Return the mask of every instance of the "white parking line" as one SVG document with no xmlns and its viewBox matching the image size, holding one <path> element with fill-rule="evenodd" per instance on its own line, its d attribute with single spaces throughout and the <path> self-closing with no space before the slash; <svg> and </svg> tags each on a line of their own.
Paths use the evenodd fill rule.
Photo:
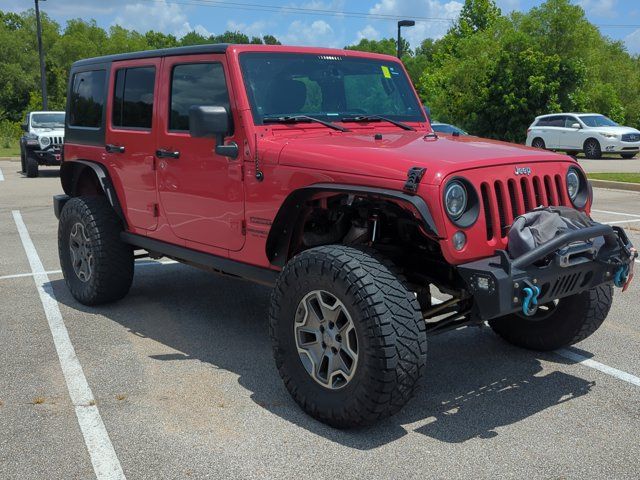
<svg viewBox="0 0 640 480">
<path fill-rule="evenodd" d="M 640 218 L 640 215 L 636 214 L 621 212 L 610 211 L 604 210 L 592 209 L 591 211 L 593 212 L 609 214 L 616 215 L 627 216 L 636 217 Z"/>
<path fill-rule="evenodd" d="M 163 265 L 167 265 L 179 263 L 179 262 L 172 260 L 168 260 L 164 261 L 148 261 L 136 262 L 135 265 L 141 267 Z M 35 273 L 31 272 L 27 273 L 13 274 L 10 275 L 0 276 L 0 280 L 5 280 L 18 278 L 29 277 L 36 275 Z M 58 274 L 62 273 L 62 270 L 55 270 L 45 271 L 46 275 Z"/>
<path fill-rule="evenodd" d="M 567 349 L 562 349 L 554 351 L 559 355 L 588 367 L 595 369 L 614 377 L 637 386 L 640 386 L 640 378 L 631 374 L 590 359 L 571 350 Z M 432 296 L 432 305 L 443 303 L 444 301 Z M 640 263 L 640 259 L 635 261 Z"/>
<path fill-rule="evenodd" d="M 0 171 L 0 181 L 4 181 L 4 177 L 1 168 Z"/>
<path fill-rule="evenodd" d="M 636 218 L 634 219 L 624 220 L 616 221 L 612 221 L 602 222 L 600 223 L 611 225 L 616 224 L 631 223 L 635 223 L 640 222 L 640 218 Z"/>
<path fill-rule="evenodd" d="M 17 278 L 30 277 L 31 277 L 37 274 L 35 273 L 23 273 L 19 274 L 14 274 L 10 275 L 0 276 L 0 280 L 13 279 Z M 49 275 L 50 274 L 56 274 L 61 273 L 61 270 L 52 270 L 50 271 L 39 272 Z"/>
<path fill-rule="evenodd" d="M 600 371 L 614 377 L 637 386 L 640 386 L 640 378 L 628 373 L 592 360 L 569 349 L 561 349 L 556 351 L 556 353 L 570 360 L 574 361 L 583 365 Z"/>
<path fill-rule="evenodd" d="M 12 214 L 33 274 L 34 281 L 36 285 L 51 332 L 68 390 L 90 457 L 96 477 L 100 480 L 107 480 L 126 479 L 95 402 L 94 398 L 72 344 L 47 274 L 40 259 L 19 211 L 13 210 Z"/>
</svg>

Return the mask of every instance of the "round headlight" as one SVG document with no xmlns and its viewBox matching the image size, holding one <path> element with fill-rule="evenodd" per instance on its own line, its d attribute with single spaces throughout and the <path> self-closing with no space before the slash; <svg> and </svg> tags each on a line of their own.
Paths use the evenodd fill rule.
<svg viewBox="0 0 640 480">
<path fill-rule="evenodd" d="M 579 176 L 575 170 L 570 169 L 567 174 L 566 178 L 567 188 L 568 193 L 572 202 L 575 200 L 580 190 L 580 186 L 581 181 Z"/>
<path fill-rule="evenodd" d="M 40 137 L 40 142 L 43 147 L 49 146 L 51 142 L 51 140 L 49 137 L 43 136 L 44 137 Z"/>
<path fill-rule="evenodd" d="M 454 180 L 447 185 L 444 198 L 446 211 L 450 217 L 454 220 L 458 219 L 465 211 L 467 206 L 467 191 L 462 183 Z"/>
</svg>

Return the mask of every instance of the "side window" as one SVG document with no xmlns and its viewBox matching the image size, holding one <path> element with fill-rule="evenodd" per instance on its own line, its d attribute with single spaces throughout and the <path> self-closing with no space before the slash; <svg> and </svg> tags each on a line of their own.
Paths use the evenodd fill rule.
<svg viewBox="0 0 640 480">
<path fill-rule="evenodd" d="M 218 63 L 195 63 L 193 64 L 183 64 L 175 65 L 172 72 L 171 83 L 169 122 L 169 130 L 176 131 L 189 131 L 189 108 L 196 105 L 211 106 L 224 106 L 230 111 L 229 96 L 222 64 Z"/>
<path fill-rule="evenodd" d="M 552 117 L 548 117 L 548 125 L 546 126 L 555 127 L 563 127 L 564 125 L 564 117 L 562 116 L 554 116 Z"/>
<path fill-rule="evenodd" d="M 546 127 L 550 125 L 549 117 L 545 117 L 540 119 L 539 119 L 535 126 L 540 127 Z"/>
<path fill-rule="evenodd" d="M 72 82 L 69 122 L 69 126 L 99 128 L 102 123 L 102 116 L 104 104 L 104 98 L 106 70 L 94 70 L 74 74 Z"/>
<path fill-rule="evenodd" d="M 578 120 L 574 117 L 567 116 L 566 118 L 565 116 L 565 127 L 567 128 L 571 128 L 574 123 L 578 123 Z"/>
<path fill-rule="evenodd" d="M 153 103 L 155 79 L 155 67 L 135 67 L 119 69 L 116 74 L 112 114 L 112 126 L 117 127 L 122 127 L 150 129 L 152 125 Z"/>
</svg>

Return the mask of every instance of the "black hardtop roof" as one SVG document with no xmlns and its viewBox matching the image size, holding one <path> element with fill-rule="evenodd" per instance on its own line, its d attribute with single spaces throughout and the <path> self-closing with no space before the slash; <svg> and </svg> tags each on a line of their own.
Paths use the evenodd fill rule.
<svg viewBox="0 0 640 480">
<path fill-rule="evenodd" d="M 199 45 L 150 50 L 110 55 L 85 59 L 77 61 L 72 64 L 72 68 L 95 64 L 109 63 L 116 61 L 130 60 L 148 58 L 185 55 L 212 53 L 225 53 L 230 44 L 206 44 Z"/>
</svg>

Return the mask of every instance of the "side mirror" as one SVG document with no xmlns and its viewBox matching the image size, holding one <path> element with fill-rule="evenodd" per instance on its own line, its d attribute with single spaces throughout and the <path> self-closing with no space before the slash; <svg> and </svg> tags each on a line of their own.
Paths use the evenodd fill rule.
<svg viewBox="0 0 640 480">
<path fill-rule="evenodd" d="M 576 123 L 571 124 L 571 128 L 578 129 L 582 128 L 580 124 L 576 122 Z"/>
<path fill-rule="evenodd" d="M 189 110 L 189 130 L 192 137 L 216 137 L 215 152 L 220 155 L 232 158 L 237 158 L 239 150 L 237 144 L 233 142 L 227 145 L 224 144 L 224 137 L 229 133 L 231 125 L 229 113 L 225 107 L 221 106 L 192 106 Z"/>
<path fill-rule="evenodd" d="M 28 126 L 25 122 L 25 124 L 21 124 L 21 129 L 26 132 L 28 131 Z"/>
</svg>

